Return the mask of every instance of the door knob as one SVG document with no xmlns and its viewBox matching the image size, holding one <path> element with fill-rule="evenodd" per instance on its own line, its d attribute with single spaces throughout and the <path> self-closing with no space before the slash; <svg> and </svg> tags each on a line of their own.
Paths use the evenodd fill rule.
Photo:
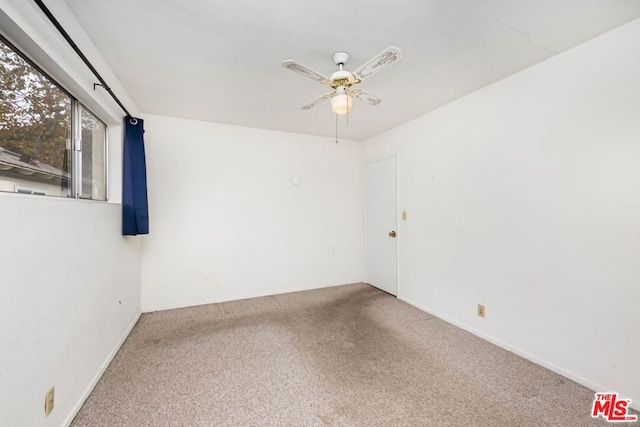
<svg viewBox="0 0 640 427">
<path fill-rule="evenodd" d="M 388 233 L 389 236 L 393 238 L 397 237 L 396 236 L 396 232 L 394 231 L 392 231 Z"/>
</svg>

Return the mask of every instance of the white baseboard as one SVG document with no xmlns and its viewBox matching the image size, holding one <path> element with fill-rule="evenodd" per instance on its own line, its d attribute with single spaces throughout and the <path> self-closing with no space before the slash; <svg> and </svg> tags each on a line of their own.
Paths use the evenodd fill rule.
<svg viewBox="0 0 640 427">
<path fill-rule="evenodd" d="M 529 353 L 484 333 L 477 330 L 446 316 L 404 297 L 398 296 L 397 298 L 423 311 L 449 323 L 483 339 L 502 348 L 520 356 L 534 363 L 565 377 L 579 384 L 596 392 L 602 392 L 613 391 L 594 383 L 582 377 L 537 357 Z M 630 407 L 636 410 L 640 411 L 640 402 L 632 401 Z"/>
<path fill-rule="evenodd" d="M 313 285 L 309 287 L 301 288 L 286 288 L 274 289 L 263 291 L 230 295 L 227 295 L 215 300 L 182 302 L 174 304 L 145 305 L 143 301 L 142 308 L 142 312 L 145 313 L 168 310 L 192 307 L 247 299 L 297 292 L 333 287 L 351 285 L 349 284 L 364 283 L 360 281 L 360 282 L 343 283 L 323 284 Z"/>
<path fill-rule="evenodd" d="M 106 359 L 78 401 L 69 415 L 64 422 L 62 426 L 68 427 L 79 412 L 84 403 L 91 393 L 121 347 L 138 321 L 142 313 L 139 313 L 133 320 L 127 328 Z"/>
</svg>

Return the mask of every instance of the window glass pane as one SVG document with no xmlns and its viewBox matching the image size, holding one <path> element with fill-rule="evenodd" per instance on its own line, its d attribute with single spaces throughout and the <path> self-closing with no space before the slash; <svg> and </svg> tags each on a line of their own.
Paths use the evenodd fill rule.
<svg viewBox="0 0 640 427">
<path fill-rule="evenodd" d="M 106 200 L 105 183 L 105 157 L 106 125 L 82 107 L 81 112 L 82 163 L 82 188 L 81 197 L 97 200 Z"/>
<path fill-rule="evenodd" d="M 0 191 L 20 192 L 61 196 L 71 196 L 70 174 L 72 162 L 70 156 L 71 114 L 72 98 L 25 60 L 0 39 Z"/>
</svg>

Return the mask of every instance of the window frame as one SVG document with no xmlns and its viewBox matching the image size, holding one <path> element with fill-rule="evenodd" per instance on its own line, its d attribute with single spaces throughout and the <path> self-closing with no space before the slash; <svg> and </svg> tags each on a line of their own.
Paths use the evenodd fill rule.
<svg viewBox="0 0 640 427">
<path fill-rule="evenodd" d="M 65 88 L 55 79 L 32 60 L 20 49 L 0 32 L 0 43 L 4 44 L 27 63 L 46 78 L 51 83 L 68 96 L 71 102 L 70 110 L 71 114 L 71 125 L 69 154 L 71 161 L 70 176 L 69 183 L 71 188 L 69 196 L 44 195 L 47 197 L 54 197 L 64 199 L 86 200 L 98 202 L 109 202 L 109 187 L 108 183 L 109 173 L 109 164 L 108 160 L 109 154 L 109 125 L 90 109 L 83 104 L 69 91 Z M 83 109 L 103 124 L 104 131 L 104 145 L 103 149 L 104 167 L 103 181 L 104 189 L 104 199 L 94 199 L 90 197 L 82 197 L 82 186 L 83 182 L 82 169 L 82 113 Z M 0 193 L 12 194 L 12 192 L 0 191 Z M 27 194 L 23 193 L 15 192 L 15 194 Z"/>
<path fill-rule="evenodd" d="M 72 102 L 72 139 L 71 143 L 73 154 L 73 160 L 71 177 L 72 185 L 72 198 L 84 200 L 104 201 L 108 201 L 108 125 L 94 113 L 77 99 L 71 96 Z M 82 196 L 83 190 L 83 175 L 82 164 L 83 160 L 82 149 L 83 144 L 82 133 L 82 116 L 83 110 L 92 116 L 103 125 L 103 136 L 104 140 L 103 153 L 104 165 L 103 170 L 104 200 L 91 198 Z M 75 174 L 74 171 L 80 171 Z"/>
</svg>

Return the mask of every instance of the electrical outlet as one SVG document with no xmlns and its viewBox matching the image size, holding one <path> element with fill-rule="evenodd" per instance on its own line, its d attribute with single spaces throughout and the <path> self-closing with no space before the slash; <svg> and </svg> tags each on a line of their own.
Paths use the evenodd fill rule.
<svg viewBox="0 0 640 427">
<path fill-rule="evenodd" d="M 477 309 L 477 315 L 480 317 L 485 318 L 485 311 L 486 309 L 484 305 L 480 304 L 478 304 Z"/>
<path fill-rule="evenodd" d="M 54 408 L 54 387 L 51 387 L 47 392 L 45 395 L 45 405 L 44 407 L 45 411 L 45 416 L 47 416 L 51 413 Z"/>
</svg>

